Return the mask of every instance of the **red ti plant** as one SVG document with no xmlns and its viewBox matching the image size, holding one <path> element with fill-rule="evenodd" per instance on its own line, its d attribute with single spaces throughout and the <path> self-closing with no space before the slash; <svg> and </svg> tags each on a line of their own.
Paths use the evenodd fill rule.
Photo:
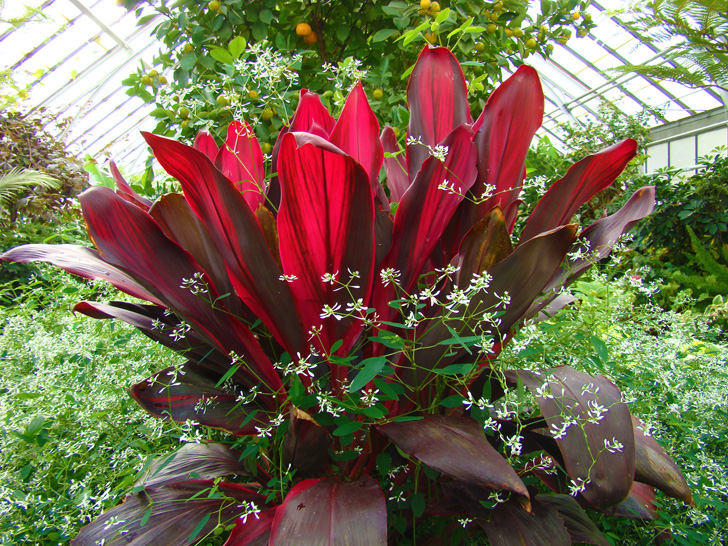
<svg viewBox="0 0 728 546">
<path fill-rule="evenodd" d="M 193 147 L 149 133 L 144 135 L 160 164 L 181 183 L 183 194 L 167 194 L 152 204 L 135 194 L 116 171 L 119 191 L 96 186 L 79 197 L 94 249 L 71 246 L 26 245 L 6 252 L 3 260 L 51 262 L 79 276 L 107 280 L 123 292 L 147 302 L 78 303 L 75 310 L 95 318 L 118 318 L 186 357 L 186 363 L 163 370 L 130 388 L 134 399 L 153 416 L 222 429 L 232 434 L 230 443 L 191 444 L 152 465 L 125 501 L 82 529 L 75 545 L 185 545 L 229 531 L 226 545 L 377 545 L 410 543 L 427 535 L 431 545 L 481 527 L 494 545 L 608 544 L 584 509 L 641 518 L 655 518 L 655 488 L 692 503 L 684 477 L 659 445 L 641 432 L 614 383 L 565 366 L 537 372 L 503 369 L 496 357 L 520 325 L 566 303 L 560 290 L 608 253 L 618 237 L 654 208 L 654 188 L 640 188 L 619 211 L 580 230 L 570 222 L 579 207 L 613 182 L 637 150 L 631 139 L 577 162 L 540 200 L 516 242 L 512 238 L 528 146 L 543 117 L 543 95 L 536 71 L 524 65 L 491 96 L 478 120 L 471 119 L 463 74 L 450 50 L 425 47 L 407 86 L 410 120 L 405 153 L 401 151 L 391 127 L 381 131 L 360 84 L 352 90 L 337 121 L 314 94 L 304 91 L 291 125 L 280 137 L 272 157 L 277 174 L 266 178 L 260 147 L 246 123 L 232 123 L 222 147 L 202 133 Z"/>
</svg>

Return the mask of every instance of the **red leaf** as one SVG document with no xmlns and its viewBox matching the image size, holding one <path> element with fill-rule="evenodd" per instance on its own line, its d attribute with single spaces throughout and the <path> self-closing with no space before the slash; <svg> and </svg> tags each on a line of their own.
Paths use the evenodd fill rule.
<svg viewBox="0 0 728 546">
<path fill-rule="evenodd" d="M 476 133 L 475 141 L 478 148 L 478 180 L 470 192 L 477 198 L 486 190 L 486 185 L 495 187 L 495 195 L 478 205 L 468 204 L 474 215 L 470 220 L 473 224 L 478 221 L 491 209 L 498 204 L 504 212 L 518 196 L 523 181 L 525 157 L 535 132 L 542 125 L 544 106 L 544 98 L 538 74 L 532 67 L 523 65 L 492 93 L 473 129 Z"/>
<path fill-rule="evenodd" d="M 148 133 L 143 134 L 162 166 L 181 183 L 188 203 L 209 231 L 228 268 L 228 273 L 239 297 L 244 301 L 256 316 L 260 318 L 273 334 L 278 342 L 291 354 L 302 353 L 308 346 L 306 332 L 301 326 L 292 295 L 287 283 L 280 279 L 281 272 L 270 253 L 263 233 L 254 213 L 228 179 L 202 154 L 178 142 Z"/>
<path fill-rule="evenodd" d="M 241 485 L 221 482 L 215 485 L 213 481 L 186 481 L 148 489 L 126 498 L 123 503 L 104 513 L 92 523 L 84 527 L 73 541 L 74 546 L 154 546 L 186 545 L 196 543 L 218 525 L 218 519 L 226 524 L 240 516 L 245 510 L 239 506 L 252 502 L 259 506 L 264 506 L 265 497 Z M 195 536 L 191 541 L 191 535 L 206 516 L 211 516 Z M 212 492 L 214 487 L 218 490 L 218 495 L 209 496 L 206 492 Z"/>
<path fill-rule="evenodd" d="M 203 129 L 196 135 L 193 147 L 201 152 L 209 159 L 214 162 L 219 150 L 217 145 L 214 139 L 208 130 Z"/>
<path fill-rule="evenodd" d="M 461 287 L 465 287 L 469 285 L 475 274 L 482 274 L 488 270 L 497 263 L 508 257 L 513 251 L 509 233 L 506 225 L 504 216 L 499 207 L 495 207 L 467 233 L 460 246 L 459 257 L 460 268 L 456 277 L 456 284 Z"/>
<path fill-rule="evenodd" d="M 235 435 L 257 434 L 255 428 L 267 422 L 263 408 L 257 404 L 243 404 L 237 400 L 238 394 L 216 386 L 221 376 L 212 374 L 201 367 L 189 362 L 180 367 L 170 367 L 134 385 L 129 393 L 145 411 L 158 418 L 183 423 L 191 419 L 203 425 L 227 431 Z"/>
<path fill-rule="evenodd" d="M 627 139 L 596 154 L 588 156 L 572 166 L 564 177 L 553 184 L 539 202 L 530 216 L 519 241 L 524 242 L 538 234 L 569 222 L 578 209 L 600 191 L 610 186 L 636 154 L 637 144 L 634 139 Z"/>
<path fill-rule="evenodd" d="M 117 167 L 114 161 L 110 161 L 109 165 L 111 173 L 117 185 L 117 193 L 124 199 L 138 206 L 144 210 L 148 210 L 152 203 L 150 200 L 137 194 L 129 185 L 123 177 Z"/>
<path fill-rule="evenodd" d="M 406 159 L 398 143 L 392 127 L 386 126 L 382 132 L 380 138 L 383 148 L 383 152 L 396 155 L 393 157 L 384 157 L 384 163 L 386 174 L 386 183 L 390 193 L 390 202 L 399 203 L 410 184 L 406 163 Z"/>
<path fill-rule="evenodd" d="M 573 542 L 592 544 L 596 546 L 612 546 L 604 535 L 603 535 L 574 498 L 568 495 L 554 494 L 539 494 L 535 499 L 537 503 L 541 503 L 552 506 L 558 511 L 558 515 L 563 521 L 567 531 Z"/>
<path fill-rule="evenodd" d="M 361 165 L 367 173 L 375 196 L 379 189 L 378 177 L 383 161 L 383 151 L 382 144 L 379 139 L 379 123 L 369 104 L 361 83 L 358 82 L 348 96 L 343 110 L 331 133 L 329 140 Z"/>
<path fill-rule="evenodd" d="M 335 120 L 321 102 L 319 96 L 305 89 L 301 89 L 300 94 L 300 99 L 294 115 L 291 121 L 290 132 L 310 132 L 327 139 L 335 125 Z"/>
<path fill-rule="evenodd" d="M 509 377 L 518 375 L 526 386 L 534 393 L 544 384 L 548 385 L 551 396 L 535 396 L 551 432 L 561 430 L 569 418 L 575 423 L 566 428 L 564 435 L 556 440 L 564 460 L 566 470 L 571 480 L 584 483 L 586 488 L 581 494 L 593 507 L 604 509 L 615 506 L 627 497 L 632 486 L 635 469 L 635 442 L 629 410 L 621 400 L 621 393 L 615 385 L 603 376 L 592 376 L 565 366 L 561 366 L 543 374 L 521 371 L 508 372 Z M 606 448 L 606 443 L 615 440 L 622 445 L 621 450 L 612 452 Z"/>
<path fill-rule="evenodd" d="M 291 468 L 296 470 L 296 476 L 305 478 L 316 477 L 322 474 L 328 459 L 328 448 L 331 443 L 331 438 L 326 429 L 322 427 L 307 413 L 291 405 L 289 419 L 289 426 L 284 441 L 282 452 L 282 464 L 287 467 L 290 463 Z"/>
<path fill-rule="evenodd" d="M 278 214 L 278 224 L 281 259 L 285 275 L 294 275 L 297 279 L 289 284 L 299 303 L 306 330 L 323 324 L 321 343 L 326 350 L 337 340 L 344 340 L 340 353 L 345 355 L 356 340 L 363 325 L 361 319 L 350 317 L 341 319 L 320 317 L 324 305 L 340 308 L 344 314 L 346 305 L 361 299 L 366 307 L 370 297 L 374 262 L 374 207 L 370 184 L 365 171 L 351 158 L 319 138 L 290 132 L 282 140 L 279 158 L 279 175 L 282 191 L 281 205 Z M 337 282 L 326 282 L 321 278 L 326 274 L 336 274 Z M 349 283 L 349 290 L 340 290 L 338 282 Z M 355 279 L 351 277 L 351 272 L 358 272 L 359 277 Z"/>
<path fill-rule="evenodd" d="M 436 147 L 459 125 L 472 123 L 467 97 L 467 86 L 459 62 L 447 48 L 426 46 L 420 54 L 409 79 L 407 90 L 407 96 L 410 112 L 408 137 L 421 140 L 421 144 L 409 145 L 407 149 L 407 163 L 410 180 L 414 179 L 423 164 L 430 154 L 428 147 Z"/>
<path fill-rule="evenodd" d="M 643 431 L 643 424 L 638 417 L 632 415 L 632 421 L 634 429 L 636 448 L 636 469 L 635 480 L 658 488 L 668 495 L 681 500 L 687 504 L 694 506 L 694 502 L 688 485 L 681 471 L 672 459 L 652 436 L 646 436 Z"/>
<path fill-rule="evenodd" d="M 620 504 L 610 509 L 603 510 L 603 512 L 613 515 L 635 519 L 654 521 L 657 517 L 657 509 L 655 503 L 656 497 L 654 488 L 646 484 L 634 481 L 628 497 Z"/>
<path fill-rule="evenodd" d="M 527 488 L 510 465 L 488 442 L 479 423 L 470 417 L 460 416 L 425 415 L 421 420 L 401 422 L 392 422 L 375 427 L 378 431 L 389 438 L 398 448 L 433 468 L 466 484 L 510 491 L 528 497 Z"/>
<path fill-rule="evenodd" d="M 474 182 L 476 173 L 475 165 L 476 157 L 471 132 L 465 125 L 455 129 L 442 143 L 449 149 L 444 163 L 435 157 L 427 159 L 401 200 L 394 221 L 392 245 L 380 268 L 393 268 L 400 272 L 402 289 L 409 290 L 416 281 L 434 248 L 438 243 L 447 224 L 464 195 Z M 387 320 L 392 311 L 387 303 L 394 298 L 394 286 L 385 287 L 380 284 L 376 294 L 375 306 L 382 320 Z M 441 189 L 437 187 L 446 182 L 456 191 Z"/>
<path fill-rule="evenodd" d="M 571 546 L 571 539 L 556 509 L 552 506 L 534 500 L 531 512 L 527 512 L 516 500 L 511 499 L 494 507 L 487 521 L 480 519 L 476 520 L 485 531 L 492 546 Z"/>
<path fill-rule="evenodd" d="M 123 292 L 135 297 L 161 306 L 165 306 L 157 296 L 153 294 L 135 278 L 123 270 L 107 262 L 96 250 L 75 245 L 60 244 L 58 245 L 30 244 L 13 248 L 0 255 L 0 259 L 15 262 L 28 263 L 40 261 L 50 263 L 59 267 L 72 274 L 90 279 L 107 281 Z"/>
<path fill-rule="evenodd" d="M 222 172 L 237 188 L 243 196 L 250 207 L 254 211 L 265 202 L 265 183 L 264 160 L 260 146 L 253 130 L 247 122 L 233 121 L 228 127 L 226 142 L 221 146 L 215 159 L 215 164 Z"/>
<path fill-rule="evenodd" d="M 275 507 L 250 516 L 236 520 L 235 525 L 228 539 L 223 546 L 268 546 L 272 523 L 276 512 Z"/>
<path fill-rule="evenodd" d="M 282 505 L 278 507 L 273 523 L 269 545 L 274 546 L 387 546 L 387 513 L 385 500 L 378 483 L 368 477 L 358 482 L 337 483 L 326 480 L 304 480 L 292 488 Z"/>
</svg>

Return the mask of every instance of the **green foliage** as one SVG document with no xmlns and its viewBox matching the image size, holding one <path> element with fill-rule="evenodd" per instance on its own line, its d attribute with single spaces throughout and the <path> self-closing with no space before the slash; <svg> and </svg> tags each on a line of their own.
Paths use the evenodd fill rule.
<svg viewBox="0 0 728 546">
<path fill-rule="evenodd" d="M 667 48 L 666 57 L 670 62 L 658 66 L 643 64 L 622 66 L 612 69 L 621 72 L 636 72 L 658 80 L 671 80 L 694 87 L 717 87 L 728 91 L 728 43 L 724 38 L 728 30 L 728 2 L 724 0 L 656 0 L 645 6 L 645 2 L 635 2 L 633 8 L 622 20 L 627 28 L 638 33 L 643 41 L 656 44 L 660 49 Z"/>
<path fill-rule="evenodd" d="M 0 207 L 7 209 L 13 207 L 19 193 L 28 192 L 59 189 L 62 183 L 46 174 L 35 170 L 29 169 L 14 168 L 6 173 L 0 174 Z"/>
<path fill-rule="evenodd" d="M 340 106 L 352 83 L 363 76 L 373 107 L 381 119 L 403 130 L 407 123 L 404 92 L 407 75 L 425 41 L 446 45 L 458 53 L 473 93 L 479 93 L 480 108 L 493 86 L 502 79 L 501 68 L 518 66 L 530 54 L 550 55 L 554 42 L 564 42 L 574 34 L 585 35 L 593 25 L 590 16 L 571 17 L 573 12 L 587 9 L 589 1 L 551 0 L 538 3 L 521 0 L 482 3 L 465 0 L 429 4 L 428 9 L 421 9 L 420 2 L 397 0 L 322 2 L 224 0 L 216 2 L 181 1 L 154 6 L 155 13 L 139 7 L 136 12 L 141 24 L 160 14 L 165 18 L 153 31 L 166 47 L 153 62 L 157 69 L 142 67 L 124 81 L 129 93 L 157 106 L 154 113 L 161 121 L 154 132 L 170 135 L 177 129 L 190 138 L 202 126 L 224 127 L 233 118 L 251 121 L 260 140 L 272 142 L 290 115 L 298 94 L 292 88 L 304 87 L 323 94 L 328 106 Z M 264 45 L 275 51 L 265 52 Z"/>
</svg>

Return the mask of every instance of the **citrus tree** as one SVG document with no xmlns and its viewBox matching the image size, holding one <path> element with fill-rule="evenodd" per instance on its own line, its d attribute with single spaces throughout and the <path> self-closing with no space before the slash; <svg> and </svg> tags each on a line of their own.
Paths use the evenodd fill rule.
<svg viewBox="0 0 728 546">
<path fill-rule="evenodd" d="M 158 106 L 153 115 L 161 120 L 155 132 L 168 135 L 180 132 L 189 137 L 206 126 L 224 127 L 234 118 L 250 121 L 266 149 L 290 117 L 298 97 L 292 89 L 302 87 L 321 93 L 327 106 L 339 111 L 351 86 L 361 78 L 377 116 L 399 129 L 408 125 L 404 83 L 424 42 L 451 47 L 461 62 L 477 109 L 482 109 L 487 93 L 502 79 L 501 68 L 518 66 L 531 54 L 550 55 L 557 42 L 564 43 L 574 35 L 584 36 L 593 25 L 586 9 L 590 1 L 566 0 L 544 0 L 532 7 L 527 0 L 509 0 L 483 3 L 470 0 L 435 1 L 371 0 L 344 0 L 339 2 L 255 0 L 212 0 L 206 3 L 190 0 L 143 4 L 135 0 L 121 0 L 135 9 L 141 25 L 162 13 L 165 19 L 154 28 L 154 34 L 164 45 L 152 67 L 141 67 L 124 81 L 130 93 Z"/>
</svg>

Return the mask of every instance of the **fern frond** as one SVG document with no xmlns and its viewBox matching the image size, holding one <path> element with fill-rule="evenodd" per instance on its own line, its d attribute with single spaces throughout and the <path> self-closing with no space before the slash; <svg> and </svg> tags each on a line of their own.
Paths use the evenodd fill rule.
<svg viewBox="0 0 728 546">
<path fill-rule="evenodd" d="M 62 182 L 42 172 L 31 169 L 19 168 L 15 168 L 0 176 L 0 206 L 7 207 L 11 205 L 20 193 L 28 191 L 45 191 L 58 189 L 62 186 Z"/>
</svg>

